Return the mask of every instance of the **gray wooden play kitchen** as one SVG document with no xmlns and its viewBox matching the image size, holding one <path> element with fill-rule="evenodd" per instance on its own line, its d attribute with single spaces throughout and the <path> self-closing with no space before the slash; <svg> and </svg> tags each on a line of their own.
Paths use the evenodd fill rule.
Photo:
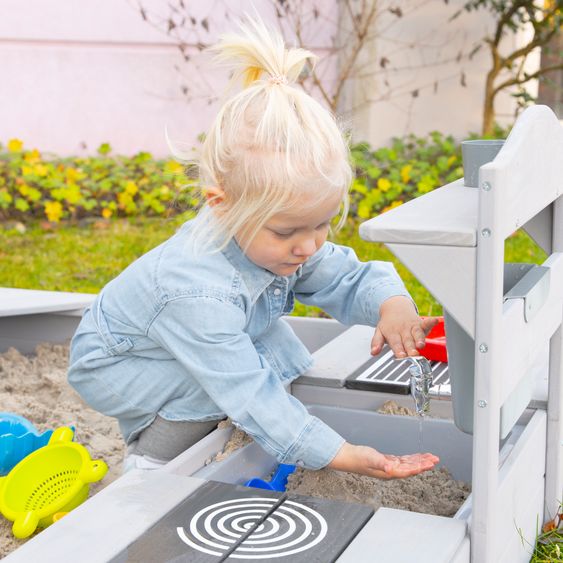
<svg viewBox="0 0 563 563">
<path fill-rule="evenodd" d="M 418 418 L 383 415 L 374 411 L 391 397 L 412 408 L 414 403 L 408 393 L 414 389 L 419 411 L 425 411 L 429 391 L 432 417 L 425 417 L 423 428 L 424 449 L 438 455 L 455 478 L 472 483 L 472 493 L 452 519 L 382 507 L 375 512 L 367 506 L 245 487 L 243 483 L 256 476 L 268 477 L 278 464 L 253 442 L 219 462 L 205 463 L 229 440 L 229 429 L 218 429 L 158 471 L 130 471 L 6 557 L 6 563 L 41 561 L 181 562 L 246 561 L 390 562 L 521 563 L 529 561 L 531 547 L 522 542 L 522 536 L 532 542 L 541 523 L 557 515 L 563 494 L 563 128 L 549 108 L 537 105 L 524 111 L 495 159 L 479 167 L 475 188 L 457 180 L 362 224 L 359 232 L 365 240 L 385 243 L 444 306 L 449 363 L 393 360 L 387 348 L 375 359 L 368 354 L 373 328 L 361 326 L 346 327 L 328 319 L 287 318 L 316 360 L 313 367 L 292 385 L 291 392 L 350 442 L 368 444 L 384 452 L 403 454 L 418 451 L 420 435 Z M 11 345 L 27 353 L 40 341 L 61 341 L 69 337 L 92 296 L 0 289 L 0 351 Z M 522 226 L 549 256 L 542 265 L 504 263 L 504 240 Z"/>
</svg>

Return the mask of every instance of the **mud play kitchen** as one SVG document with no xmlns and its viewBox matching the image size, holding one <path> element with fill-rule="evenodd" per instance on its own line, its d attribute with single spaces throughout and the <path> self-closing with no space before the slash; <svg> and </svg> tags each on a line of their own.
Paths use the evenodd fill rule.
<svg viewBox="0 0 563 563">
<path fill-rule="evenodd" d="M 412 389 L 420 412 L 431 402 L 431 411 L 440 417 L 426 417 L 423 427 L 424 449 L 437 454 L 455 478 L 472 483 L 472 493 L 452 518 L 380 507 L 375 513 L 371 507 L 243 486 L 254 476 L 269 477 L 278 464 L 252 442 L 220 462 L 204 463 L 229 440 L 229 429 L 217 429 L 158 471 L 132 471 L 124 475 L 7 556 L 6 563 L 45 561 L 176 561 L 309 561 L 346 563 L 403 561 L 472 563 L 527 562 L 531 553 L 520 537 L 535 538 L 538 525 L 557 514 L 563 495 L 563 127 L 546 106 L 535 106 L 524 111 L 495 159 L 479 167 L 475 187 L 460 179 L 362 224 L 359 232 L 365 240 L 385 243 L 444 306 L 449 361 L 393 360 L 387 348 L 375 359 L 368 354 L 372 328 L 361 326 L 346 327 L 327 319 L 287 318 L 288 322 L 314 355 L 315 365 L 292 384 L 292 393 L 350 442 L 369 444 L 381 451 L 402 454 L 419 450 L 418 417 L 394 417 L 374 412 L 388 399 L 402 396 L 402 403 L 412 407 Z M 28 354 L 39 341 L 63 341 L 70 337 L 91 295 L 0 289 L 0 350 L 13 346 Z M 549 257 L 542 265 L 504 263 L 504 240 L 522 226 Z M 28 504 L 13 511 L 14 525 L 37 522 L 40 508 Z M 8 477 L 0 481 L 0 504 L 18 501 L 8 497 Z M 79 468 L 69 482 L 94 471 L 89 460 L 84 473 Z M 64 436 L 54 433 L 54 442 L 64 442 Z"/>
</svg>

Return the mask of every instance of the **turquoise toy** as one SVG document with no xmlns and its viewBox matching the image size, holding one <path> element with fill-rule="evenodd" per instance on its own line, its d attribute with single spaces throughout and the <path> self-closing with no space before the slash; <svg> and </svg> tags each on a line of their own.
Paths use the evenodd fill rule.
<svg viewBox="0 0 563 563">
<path fill-rule="evenodd" d="M 29 454 L 39 448 L 47 444 L 53 431 L 54 430 L 50 430 L 40 433 L 34 425 L 30 421 L 23 417 L 9 412 L 0 412 L 0 475 L 5 475 L 20 461 Z"/>
</svg>

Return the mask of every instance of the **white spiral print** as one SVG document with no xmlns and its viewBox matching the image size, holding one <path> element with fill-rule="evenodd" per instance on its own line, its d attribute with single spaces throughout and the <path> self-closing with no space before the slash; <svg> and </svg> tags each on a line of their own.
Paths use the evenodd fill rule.
<svg viewBox="0 0 563 563">
<path fill-rule="evenodd" d="M 265 559 L 288 556 L 307 550 L 321 542 L 326 535 L 328 527 L 325 518 L 314 510 L 297 502 L 285 500 L 229 557 L 243 559 Z M 191 519 L 188 531 L 181 527 L 177 527 L 177 532 L 182 541 L 196 550 L 212 555 L 222 555 L 227 551 L 278 502 L 277 499 L 251 497 L 224 501 L 212 504 L 198 511 Z"/>
</svg>

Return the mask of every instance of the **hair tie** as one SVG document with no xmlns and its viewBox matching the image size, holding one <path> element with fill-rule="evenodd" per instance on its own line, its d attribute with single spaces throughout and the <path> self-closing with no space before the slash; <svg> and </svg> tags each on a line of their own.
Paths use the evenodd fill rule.
<svg viewBox="0 0 563 563">
<path fill-rule="evenodd" d="M 271 75 L 269 79 L 268 79 L 271 84 L 283 85 L 288 84 L 288 80 L 286 76 L 284 75 L 279 74 L 275 75 Z"/>
</svg>

